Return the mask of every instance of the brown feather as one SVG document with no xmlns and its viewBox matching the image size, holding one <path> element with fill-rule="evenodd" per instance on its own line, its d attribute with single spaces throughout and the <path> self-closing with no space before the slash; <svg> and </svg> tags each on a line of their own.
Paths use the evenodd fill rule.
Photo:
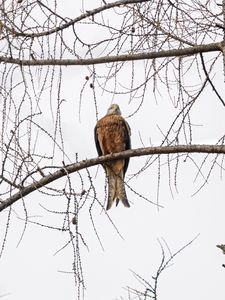
<svg viewBox="0 0 225 300">
<path fill-rule="evenodd" d="M 123 174 L 122 171 L 120 175 L 116 177 L 116 192 L 115 197 L 116 201 L 116 205 L 118 205 L 119 201 L 123 201 L 122 202 L 125 207 L 130 207 L 129 202 L 128 202 L 126 193 L 125 186 L 123 179 Z"/>
<path fill-rule="evenodd" d="M 104 155 L 120 152 L 125 150 L 125 133 L 127 130 L 127 124 L 123 117 L 119 115 L 114 114 L 110 115 L 107 115 L 98 121 L 96 125 L 96 133 L 97 139 L 103 156 Z M 121 200 L 125 207 L 130 207 L 126 194 L 125 187 L 123 179 L 124 175 L 124 170 L 125 160 L 122 159 L 106 163 L 104 166 L 108 180 L 108 201 L 106 209 L 110 209 L 115 200 L 117 204 Z"/>
<path fill-rule="evenodd" d="M 124 135 L 124 126 L 126 126 L 125 121 L 122 116 L 116 115 L 107 115 L 101 119 L 97 122 L 97 133 L 98 139 L 103 156 L 104 155 L 112 153 L 120 152 L 124 150 L 125 150 Z"/>
<path fill-rule="evenodd" d="M 112 207 L 114 200 L 116 196 L 116 180 L 114 175 L 110 175 L 109 177 L 108 175 L 108 198 L 106 210 L 110 209 Z"/>
</svg>

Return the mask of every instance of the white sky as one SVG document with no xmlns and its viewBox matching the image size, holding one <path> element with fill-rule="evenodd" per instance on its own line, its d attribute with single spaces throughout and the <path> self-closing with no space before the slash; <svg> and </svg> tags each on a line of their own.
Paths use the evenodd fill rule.
<svg viewBox="0 0 225 300">
<path fill-rule="evenodd" d="M 198 235 L 197 239 L 177 256 L 170 267 L 164 271 L 159 280 L 158 296 L 160 300 L 220 299 L 224 300 L 225 294 L 224 284 L 225 270 L 222 266 L 225 261 L 225 257 L 215 245 L 225 243 L 224 220 L 225 203 L 224 198 L 224 179 L 220 177 L 220 167 L 215 168 L 208 182 L 200 192 L 192 196 L 202 184 L 201 176 L 194 180 L 198 170 L 190 159 L 181 158 L 177 179 L 178 193 L 172 184 L 173 198 L 168 185 L 168 169 L 166 165 L 162 166 L 159 202 L 164 208 L 159 210 L 153 205 L 138 197 L 127 188 L 128 197 L 132 208 L 127 209 L 120 205 L 111 209 L 108 213 L 124 239 L 119 236 L 105 215 L 97 205 L 93 212 L 96 228 L 104 248 L 103 252 L 94 232 L 89 216 L 88 205 L 81 215 L 79 229 L 88 245 L 89 251 L 81 245 L 81 256 L 86 289 L 84 294 L 86 300 L 95 300 L 129 299 L 125 287 L 129 286 L 140 290 L 144 289 L 132 275 L 132 270 L 151 283 L 162 258 L 159 242 L 165 240 L 173 254 Z M 21 205 L 17 202 L 13 207 L 5 251 L 0 262 L 0 295 L 6 295 L 5 299 L 11 300 L 68 299 L 76 299 L 76 289 L 73 282 L 73 276 L 60 271 L 70 272 L 73 261 L 73 253 L 69 247 L 54 255 L 69 239 L 66 233 L 46 229 L 29 223 L 21 243 L 17 247 L 23 228 L 23 222 L 17 216 L 24 217 Z M 66 154 L 70 157 L 71 161 L 75 161 L 75 153 L 79 152 L 79 159 L 97 157 L 94 143 L 93 130 L 96 120 L 92 92 L 88 87 L 85 89 L 81 107 L 81 121 L 79 121 L 79 104 L 80 89 L 84 82 L 88 70 L 84 67 L 71 67 L 65 69 L 62 93 L 62 98 L 66 99 L 62 111 L 62 125 Z M 151 144 L 158 146 L 163 138 L 158 129 L 157 125 L 165 132 L 175 116 L 175 112 L 164 88 L 157 102 L 153 99 L 151 87 L 146 94 L 144 103 L 140 111 L 128 120 L 132 131 L 132 148 L 142 147 L 142 142 L 147 146 Z M 206 89 L 193 111 L 192 123 L 199 125 L 193 131 L 193 141 L 200 144 L 216 142 L 224 133 L 225 110 L 210 88 Z M 65 208 L 65 199 L 47 197 L 40 193 L 36 192 L 24 198 L 30 219 L 51 226 L 63 226 L 60 218 L 53 214 L 46 214 L 40 207 L 39 203 L 52 210 L 60 210 Z M 128 183 L 138 192 L 156 203 L 157 187 L 157 165 L 152 166 Z M 104 174 L 102 168 L 92 167 L 90 171 L 95 184 L 98 197 L 104 204 Z M 135 102 L 129 103 L 128 95 L 115 96 L 114 102 L 119 104 L 125 117 L 131 114 L 139 104 Z M 104 115 L 112 100 L 111 96 L 97 92 L 97 98 L 100 117 Z M 144 165 L 146 158 L 131 158 L 127 179 Z M 51 131 L 51 117 L 47 109 L 42 118 L 42 126 Z M 218 84 L 221 94 L 223 93 L 222 66 L 218 65 Z M 40 149 L 45 150 L 47 141 L 44 135 L 39 135 Z M 192 156 L 199 165 L 204 156 L 196 154 Z M 0 221 L 0 229 L 5 223 L 7 214 L 3 212 Z M 77 175 L 71 175 L 74 186 L 78 185 Z M 42 97 L 40 104 L 43 108 L 48 99 Z M 139 62 L 140 74 L 142 73 L 142 64 Z M 210 168 L 211 157 L 206 166 Z M 169 254 L 165 247 L 166 257 L 169 258 Z M 63 158 L 58 157 L 59 164 Z M 162 163 L 167 161 L 162 157 Z M 86 176 L 85 170 L 81 173 Z"/>
</svg>

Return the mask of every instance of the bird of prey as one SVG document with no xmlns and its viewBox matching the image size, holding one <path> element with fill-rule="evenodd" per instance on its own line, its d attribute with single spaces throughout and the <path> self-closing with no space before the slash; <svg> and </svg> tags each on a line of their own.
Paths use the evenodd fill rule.
<svg viewBox="0 0 225 300">
<path fill-rule="evenodd" d="M 121 115 L 120 109 L 117 104 L 112 104 L 109 108 L 106 115 L 98 121 L 96 125 L 94 130 L 95 140 L 97 151 L 99 156 L 103 156 L 109 154 L 120 152 L 131 148 L 130 136 L 131 134 L 129 125 Z M 124 177 L 128 167 L 129 162 L 129 158 L 125 159 L 120 159 L 115 161 L 109 162 L 104 164 L 104 168 L 108 179 L 108 200 L 106 210 L 110 209 L 115 201 L 117 206 L 121 200 L 125 207 L 130 207 L 127 197 L 125 189 L 124 181 Z"/>
</svg>

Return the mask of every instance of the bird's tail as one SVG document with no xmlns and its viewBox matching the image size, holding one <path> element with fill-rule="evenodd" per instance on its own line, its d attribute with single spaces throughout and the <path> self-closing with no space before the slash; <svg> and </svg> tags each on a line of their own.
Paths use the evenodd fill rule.
<svg viewBox="0 0 225 300">
<path fill-rule="evenodd" d="M 122 171 L 120 175 L 110 174 L 112 175 L 108 176 L 108 201 L 107 205 L 106 210 L 110 209 L 112 206 L 114 201 L 116 200 L 116 205 L 118 205 L 119 201 L 123 201 L 122 202 L 125 207 L 130 207 L 127 197 L 124 183 L 123 178 L 123 176 Z"/>
<path fill-rule="evenodd" d="M 114 199 L 115 199 L 116 191 L 116 179 L 115 175 L 109 175 L 108 178 L 108 200 L 106 210 L 108 210 L 112 207 Z"/>
<path fill-rule="evenodd" d="M 119 201 L 123 201 L 122 202 L 125 207 L 130 207 L 127 197 L 126 193 L 125 186 L 123 179 L 123 176 L 117 176 L 116 179 L 116 205 L 118 205 Z"/>
</svg>

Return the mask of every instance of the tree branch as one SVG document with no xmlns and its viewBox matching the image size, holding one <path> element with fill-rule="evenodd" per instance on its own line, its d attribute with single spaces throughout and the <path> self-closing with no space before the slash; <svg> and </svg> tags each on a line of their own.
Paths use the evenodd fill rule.
<svg viewBox="0 0 225 300">
<path fill-rule="evenodd" d="M 204 60 L 203 55 L 204 54 L 200 53 L 200 56 L 202 64 L 203 70 L 207 79 L 211 86 L 213 90 L 216 94 L 219 99 L 223 105 L 224 107 L 225 105 L 225 103 L 223 99 L 220 95 L 215 86 L 210 78 L 206 68 Z"/>
<path fill-rule="evenodd" d="M 78 171 L 82 169 L 88 168 L 96 165 L 119 159 L 124 159 L 129 157 L 133 157 L 149 155 L 171 154 L 176 153 L 208 153 L 215 154 L 213 153 L 221 154 L 225 154 L 225 145 L 180 145 L 176 146 L 152 147 L 133 149 L 121 152 L 95 158 L 85 160 L 65 166 L 53 173 L 42 178 L 38 181 L 36 181 L 29 185 L 20 189 L 19 191 L 4 201 L 1 201 L 0 206 L 0 212 L 20 199 L 38 189 L 50 183 L 55 181 L 60 178 L 67 175 Z"/>
<path fill-rule="evenodd" d="M 0 56 L 0 63 L 2 62 L 20 65 L 25 66 L 38 66 L 61 65 L 66 65 L 64 66 L 73 65 L 91 65 L 107 63 L 122 61 L 129 61 L 160 58 L 173 57 L 188 56 L 206 52 L 223 51 L 222 43 L 218 43 L 213 43 L 202 45 L 197 45 L 192 47 L 188 47 L 183 49 L 177 49 L 157 51 L 150 52 L 136 53 L 134 54 L 130 53 L 122 55 L 110 56 L 105 56 L 96 58 L 80 59 L 54 59 L 32 60 L 22 60 L 18 58 L 17 59 L 9 57 Z"/>
<path fill-rule="evenodd" d="M 66 21 L 66 23 L 60 26 L 52 28 L 52 29 L 46 31 L 38 32 L 40 33 L 28 32 L 20 32 L 15 30 L 15 28 L 11 28 L 7 26 L 3 25 L 7 30 L 14 34 L 14 36 L 21 37 L 31 38 L 45 36 L 61 31 L 85 19 L 93 16 L 99 13 L 112 8 L 122 6 L 129 4 L 133 4 L 138 3 L 147 2 L 150 0 L 121 0 L 111 3 L 106 3 L 102 6 L 89 11 L 87 11 L 79 16 L 69 21 Z M 44 5 L 41 1 L 37 1 L 40 5 Z M 53 12 L 56 16 L 62 18 L 59 16 L 54 12 Z"/>
<path fill-rule="evenodd" d="M 223 59 L 224 75 L 225 77 L 225 31 L 223 28 L 223 41 L 222 45 L 223 47 L 222 46 Z M 223 27 L 225 27 L 225 0 L 223 0 L 222 2 L 222 6 L 223 22 Z"/>
</svg>

